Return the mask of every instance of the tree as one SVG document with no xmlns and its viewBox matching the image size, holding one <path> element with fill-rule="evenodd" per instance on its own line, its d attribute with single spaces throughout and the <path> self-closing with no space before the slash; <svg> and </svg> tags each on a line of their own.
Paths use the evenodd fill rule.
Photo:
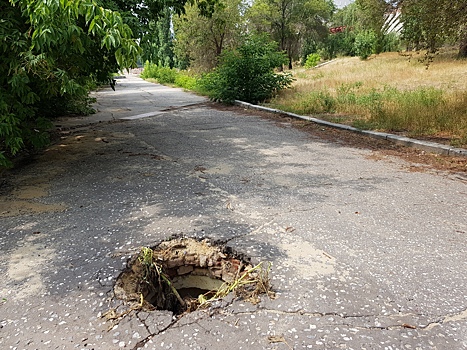
<svg viewBox="0 0 467 350">
<path fill-rule="evenodd" d="M 327 30 L 325 23 L 330 17 L 334 8 L 332 1 L 326 0 L 255 0 L 248 12 L 248 17 L 254 30 L 259 33 L 266 32 L 270 34 L 271 39 L 279 43 L 280 50 L 287 52 L 289 69 L 291 69 L 293 61 L 298 58 L 304 39 L 312 37 L 317 38 L 327 35 Z"/>
<path fill-rule="evenodd" d="M 142 37 L 140 41 L 140 45 L 142 49 L 142 54 L 141 59 L 143 62 L 148 61 L 160 66 L 173 67 L 174 65 L 173 38 L 171 27 L 172 11 L 170 8 L 166 8 L 164 11 L 162 16 L 157 19 L 149 21 L 148 30 Z"/>
<path fill-rule="evenodd" d="M 363 21 L 361 12 L 355 3 L 352 3 L 334 12 L 330 21 L 330 27 L 341 27 L 344 29 L 334 33 L 330 34 L 322 44 L 321 53 L 327 59 L 335 57 L 338 55 L 349 56 L 355 56 L 355 40 L 358 33 L 363 30 L 362 23 Z"/>
<path fill-rule="evenodd" d="M 363 27 L 367 30 L 372 30 L 374 33 L 376 38 L 375 51 L 376 54 L 383 52 L 384 44 L 384 38 L 385 36 L 384 27 L 386 20 L 386 15 L 391 9 L 391 7 L 386 0 L 356 0 L 355 2 L 357 6 L 361 12 L 363 21 Z"/>
<path fill-rule="evenodd" d="M 91 0 L 48 1 L 20 0 L 0 0 L 0 166 L 10 165 L 8 158 L 14 155 L 23 148 L 43 146 L 47 141 L 48 117 L 86 106 L 89 86 L 93 83 L 107 81 L 112 73 L 135 64 L 139 51 L 130 29 L 119 14 L 101 7 Z"/>
<path fill-rule="evenodd" d="M 403 34 L 405 39 L 414 45 L 417 49 L 426 49 L 429 55 L 435 53 L 439 48 L 443 44 L 450 40 L 459 42 L 459 57 L 467 57 L 467 0 L 459 0 L 455 1 L 445 0 L 434 1 L 424 0 L 405 0 L 397 2 L 402 11 L 402 20 L 404 24 Z"/>
<path fill-rule="evenodd" d="M 207 18 L 213 14 L 215 7 L 219 0 L 98 0 L 103 7 L 119 12 L 124 19 L 124 23 L 130 26 L 134 36 L 140 42 L 142 50 L 142 61 L 148 60 L 155 63 L 161 60 L 167 65 L 171 65 L 173 60 L 172 47 L 172 40 L 170 28 L 170 22 L 173 14 L 181 15 L 185 13 L 187 4 L 195 8 L 197 13 Z"/>
<path fill-rule="evenodd" d="M 213 69 L 217 65 L 219 56 L 227 48 L 234 48 L 239 44 L 241 36 L 245 33 L 243 14 L 245 5 L 242 0 L 220 0 L 214 7 L 214 11 L 210 17 L 201 16 L 197 8 L 187 4 L 185 14 L 178 17 L 174 17 L 173 21 L 175 34 L 174 49 L 176 57 L 179 62 L 185 62 L 184 67 L 189 65 L 194 69 L 198 71 L 208 71 Z"/>
</svg>

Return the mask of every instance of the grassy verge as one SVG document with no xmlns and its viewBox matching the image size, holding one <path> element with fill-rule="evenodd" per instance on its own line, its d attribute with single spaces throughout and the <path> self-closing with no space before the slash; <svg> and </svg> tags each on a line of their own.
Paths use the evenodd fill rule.
<svg viewBox="0 0 467 350">
<path fill-rule="evenodd" d="M 187 71 L 182 71 L 176 68 L 162 67 L 152 63 L 146 62 L 141 77 L 146 80 L 156 82 L 162 84 L 180 87 L 202 95 L 207 95 L 208 93 L 202 82 L 202 78 L 199 76 Z"/>
<path fill-rule="evenodd" d="M 467 147 L 467 82 L 464 77 L 467 72 L 467 62 L 454 59 L 449 53 L 442 54 L 427 68 L 415 59 L 411 60 L 396 53 L 386 53 L 367 61 L 362 61 L 357 58 L 343 58 L 318 69 L 308 70 L 301 69 L 294 72 L 296 79 L 293 88 L 282 92 L 269 103 L 272 107 L 305 115 L 318 114 L 321 118 L 362 128 L 399 133 L 414 137 L 443 139 L 456 147 Z"/>
</svg>

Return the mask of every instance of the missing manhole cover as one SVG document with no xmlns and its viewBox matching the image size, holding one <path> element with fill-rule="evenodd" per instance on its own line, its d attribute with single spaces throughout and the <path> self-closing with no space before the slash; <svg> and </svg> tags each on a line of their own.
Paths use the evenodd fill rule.
<svg viewBox="0 0 467 350">
<path fill-rule="evenodd" d="M 269 282 L 269 267 L 262 263 L 253 266 L 243 259 L 231 253 L 227 253 L 224 247 L 211 244 L 208 240 L 198 241 L 188 238 L 183 238 L 163 242 L 154 248 L 143 248 L 139 254 L 130 261 L 129 268 L 120 275 L 114 289 L 117 298 L 139 303 L 139 308 L 148 309 L 168 310 L 176 314 L 192 311 L 201 306 L 209 305 L 210 302 L 224 297 L 233 291 L 237 295 L 254 302 L 258 302 L 258 295 L 265 293 L 269 296 L 273 296 Z"/>
</svg>

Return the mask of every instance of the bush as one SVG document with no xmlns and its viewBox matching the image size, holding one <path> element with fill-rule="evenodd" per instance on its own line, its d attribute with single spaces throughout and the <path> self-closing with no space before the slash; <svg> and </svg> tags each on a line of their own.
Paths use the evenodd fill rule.
<svg viewBox="0 0 467 350">
<path fill-rule="evenodd" d="M 131 39 L 131 31 L 119 14 L 105 9 L 90 0 L 82 0 L 77 2 L 63 1 L 51 2 L 35 1 L 3 1 L 1 5 L 0 30 L 0 168 L 12 166 L 12 159 L 22 151 L 38 149 L 46 146 L 52 124 L 49 119 L 61 115 L 71 113 L 90 113 L 88 93 L 92 85 L 98 83 L 108 83 L 112 73 L 121 69 L 133 66 L 139 53 L 139 49 L 135 41 Z"/>
<path fill-rule="evenodd" d="M 147 78 L 155 79 L 158 83 L 163 84 L 174 84 L 175 82 L 178 71 L 174 68 L 167 67 L 158 65 L 147 61 L 144 66 L 144 69 L 141 75 L 142 79 L 149 79 Z"/>
<path fill-rule="evenodd" d="M 227 102 L 232 102 L 237 99 L 248 102 L 255 103 L 265 100 L 273 96 L 280 90 L 288 87 L 293 80 L 291 74 L 287 73 L 275 73 L 273 69 L 287 63 L 287 57 L 282 52 L 277 52 L 275 43 L 268 42 L 264 37 L 258 37 L 250 36 L 238 49 L 224 51 L 220 59 L 220 64 L 215 71 L 204 76 L 201 82 L 202 86 L 208 91 L 208 94 L 212 99 Z"/>
<path fill-rule="evenodd" d="M 183 88 L 189 90 L 196 90 L 197 88 L 198 79 L 196 77 L 188 75 L 188 74 L 182 71 L 179 71 L 175 78 L 175 85 Z"/>
<path fill-rule="evenodd" d="M 312 68 L 316 66 L 320 61 L 321 59 L 320 55 L 316 53 L 313 53 L 308 55 L 306 60 L 305 65 L 304 63 L 305 68 Z"/>
<path fill-rule="evenodd" d="M 316 41 L 311 38 L 307 37 L 304 42 L 301 48 L 300 59 L 300 63 L 303 67 L 309 54 L 315 53 L 319 50 L 318 44 Z"/>
<path fill-rule="evenodd" d="M 158 66 L 157 64 L 146 62 L 144 66 L 144 69 L 141 75 L 141 78 L 146 79 L 152 79 L 156 80 L 159 84 L 172 84 L 179 87 L 197 92 L 202 94 L 206 94 L 205 88 L 199 84 L 199 77 L 191 74 L 187 71 L 174 68 L 164 67 Z"/>
<path fill-rule="evenodd" d="M 355 52 L 360 58 L 364 60 L 368 58 L 368 57 L 375 52 L 376 38 L 376 34 L 372 31 L 362 31 L 356 35 L 354 46 L 355 46 Z"/>
<path fill-rule="evenodd" d="M 161 84 L 174 84 L 176 78 L 177 72 L 175 69 L 168 67 L 160 67 L 159 69 L 157 81 Z"/>
<path fill-rule="evenodd" d="M 150 78 L 155 79 L 158 75 L 158 65 L 156 64 L 154 64 L 148 61 L 146 61 L 142 72 L 140 76 L 142 77 L 140 78 L 146 79 Z"/>
</svg>

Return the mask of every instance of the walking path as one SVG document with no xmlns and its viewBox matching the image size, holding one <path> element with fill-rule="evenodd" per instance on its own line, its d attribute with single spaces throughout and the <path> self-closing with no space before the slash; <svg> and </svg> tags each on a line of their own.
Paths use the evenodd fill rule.
<svg viewBox="0 0 467 350">
<path fill-rule="evenodd" d="M 35 160 L 6 175 L 0 194 L 0 349 L 321 349 L 467 349 L 467 186 L 463 180 L 444 174 L 409 172 L 404 161 L 388 158 L 381 160 L 368 151 L 338 145 L 248 114 L 214 109 L 201 97 L 129 77 L 119 80 L 115 92 L 107 88 L 97 93 L 99 113 L 85 120 L 61 120 L 62 140 Z M 271 280 L 277 299 L 262 298 L 258 305 L 231 298 L 209 309 L 196 311 L 177 319 L 168 311 L 132 311 L 117 324 L 101 316 L 122 302 L 112 298 L 113 285 L 128 261 L 143 246 L 153 246 L 174 234 L 220 241 L 255 262 L 271 261 Z M 124 304 L 116 312 L 125 311 Z"/>
</svg>

